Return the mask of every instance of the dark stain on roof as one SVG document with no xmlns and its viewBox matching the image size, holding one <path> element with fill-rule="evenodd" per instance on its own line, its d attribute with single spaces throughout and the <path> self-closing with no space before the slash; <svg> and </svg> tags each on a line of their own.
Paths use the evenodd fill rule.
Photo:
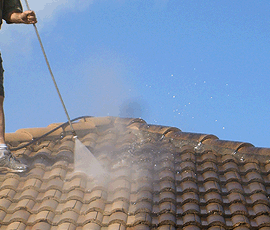
<svg viewBox="0 0 270 230">
<path fill-rule="evenodd" d="M 181 132 L 178 128 L 150 125 L 141 119 L 129 119 L 109 117 L 82 119 L 74 125 L 79 138 L 84 145 L 91 151 L 108 172 L 106 178 L 94 178 L 82 173 L 74 172 L 74 142 L 69 127 L 56 131 L 33 145 L 18 150 L 13 153 L 31 167 L 27 173 L 20 174 L 10 173 L 0 175 L 0 221 L 1 229 L 70 229 L 113 230 L 173 230 L 177 229 L 192 230 L 200 229 L 221 230 L 227 229 L 242 230 L 265 230 L 270 229 L 270 148 L 257 148 L 248 143 L 220 140 L 214 135 Z M 53 124 L 45 128 L 23 129 L 5 136 L 11 147 L 22 146 L 29 141 L 40 136 L 56 127 L 59 124 Z"/>
</svg>

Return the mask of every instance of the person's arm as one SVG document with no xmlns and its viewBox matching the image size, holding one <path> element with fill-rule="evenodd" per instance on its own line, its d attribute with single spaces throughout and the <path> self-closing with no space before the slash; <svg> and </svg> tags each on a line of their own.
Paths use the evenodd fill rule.
<svg viewBox="0 0 270 230">
<path fill-rule="evenodd" d="M 13 11 L 7 14 L 5 18 L 4 18 L 7 22 L 8 23 L 17 23 L 32 24 L 37 23 L 36 15 L 35 15 L 34 11 L 28 11 L 28 10 L 23 12 Z"/>
</svg>

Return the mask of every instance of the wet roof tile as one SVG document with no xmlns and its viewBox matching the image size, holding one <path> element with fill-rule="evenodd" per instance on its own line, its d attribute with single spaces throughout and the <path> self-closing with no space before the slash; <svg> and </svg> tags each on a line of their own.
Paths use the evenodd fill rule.
<svg viewBox="0 0 270 230">
<path fill-rule="evenodd" d="M 109 117 L 101 118 L 89 117 L 74 123 L 74 127 L 80 140 L 96 157 L 99 161 L 108 171 L 108 177 L 101 179 L 92 177 L 80 172 L 74 172 L 74 143 L 69 126 L 62 128 L 27 147 L 23 145 L 58 126 L 54 123 L 46 128 L 22 129 L 12 134 L 7 134 L 6 138 L 11 148 L 23 147 L 12 152 L 31 167 L 27 173 L 20 174 L 10 173 L 0 175 L 0 219 L 1 229 L 53 229 L 130 230 L 174 230 L 178 229 L 191 230 L 203 229 L 216 230 L 243 230 L 252 229 L 265 230 L 270 228 L 270 203 L 269 199 L 270 189 L 270 149 L 264 148 L 255 148 L 252 144 L 219 140 L 216 136 L 204 134 L 184 133 L 177 128 L 151 125 L 140 119 L 129 119 Z"/>
</svg>

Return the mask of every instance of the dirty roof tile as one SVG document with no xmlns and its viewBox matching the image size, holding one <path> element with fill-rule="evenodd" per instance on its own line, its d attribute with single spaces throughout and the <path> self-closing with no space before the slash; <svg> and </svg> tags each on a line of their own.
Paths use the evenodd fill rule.
<svg viewBox="0 0 270 230">
<path fill-rule="evenodd" d="M 254 183 L 249 183 L 248 187 L 251 194 L 256 193 L 263 192 L 261 193 L 266 193 L 266 191 L 265 187 L 262 183 L 256 182 L 252 182 Z"/>
<path fill-rule="evenodd" d="M 264 204 L 257 204 L 253 206 L 253 209 L 257 217 L 258 216 L 264 214 L 269 214 L 270 216 L 270 209 L 268 205 Z"/>
<path fill-rule="evenodd" d="M 191 214 L 187 214 L 183 216 L 183 224 L 184 226 L 191 225 L 195 225 L 199 226 L 198 225 L 200 226 L 201 224 L 201 220 L 198 214 L 194 214 L 190 213 Z"/>
<path fill-rule="evenodd" d="M 190 230 L 202 229 L 217 230 L 225 230 L 229 229 L 240 230 L 254 229 L 267 230 L 270 226 L 269 194 L 270 190 L 270 150 L 266 148 L 256 148 L 250 144 L 230 141 L 223 141 L 212 135 L 202 134 L 185 133 L 175 128 L 150 125 L 140 119 L 128 119 L 108 117 L 102 118 L 91 118 L 82 119 L 74 124 L 79 139 L 89 149 L 108 172 L 107 176 L 103 178 L 94 178 L 81 172 L 74 172 L 74 141 L 69 126 L 64 127 L 28 147 L 13 151 L 15 155 L 29 164 L 30 169 L 27 173 L 19 174 L 12 173 L 0 174 L 0 219 L 1 229 L 22 229 L 29 230 L 33 229 L 122 230 L 175 230 L 179 229 Z M 45 128 L 29 129 L 21 130 L 14 134 L 7 134 L 7 140 L 12 148 L 18 147 L 56 127 L 56 123 Z"/>
<path fill-rule="evenodd" d="M 207 171 L 203 173 L 202 176 L 204 181 L 214 181 L 219 182 L 219 178 L 218 174 L 214 171 Z"/>
<path fill-rule="evenodd" d="M 256 217 L 255 218 L 256 223 L 259 228 L 264 227 L 268 227 L 269 229 L 270 225 L 270 219 L 269 215 L 263 214 L 264 215 L 260 215 Z"/>
<path fill-rule="evenodd" d="M 234 171 L 238 172 L 239 170 L 238 166 L 235 162 L 229 161 L 231 162 L 228 162 L 224 164 L 223 165 L 224 172 L 233 171 Z"/>
<path fill-rule="evenodd" d="M 221 226 L 219 225 L 224 226 L 226 225 L 226 224 L 225 220 L 223 216 L 215 213 L 211 214 L 210 213 L 207 217 L 208 226 L 209 225 L 214 225 Z"/>
<path fill-rule="evenodd" d="M 183 230 L 200 230 L 202 229 L 198 226 L 194 225 L 189 225 L 184 227 L 183 226 Z"/>
<path fill-rule="evenodd" d="M 246 215 L 247 217 L 248 213 L 246 206 L 242 203 L 232 203 L 229 208 L 230 208 L 230 213 L 233 215 L 239 214 L 244 215 Z"/>
<path fill-rule="evenodd" d="M 206 172 L 207 171 L 212 171 L 216 172 L 218 171 L 218 167 L 217 167 L 216 163 L 214 163 L 210 161 L 207 161 L 205 162 L 200 165 L 198 165 L 198 171 Z"/>
<path fill-rule="evenodd" d="M 180 213 L 178 214 L 183 214 L 184 215 L 189 213 L 198 214 L 200 213 L 200 207 L 198 203 L 195 203 L 189 202 L 184 204 L 183 204 L 181 208 L 182 208 L 182 213 Z"/>
<path fill-rule="evenodd" d="M 263 204 L 268 204 L 269 202 L 268 198 L 267 198 L 266 194 L 262 193 L 255 193 L 250 196 L 252 204 L 262 203 Z"/>
<path fill-rule="evenodd" d="M 229 182 L 234 181 L 242 183 L 241 182 L 241 178 L 238 172 L 234 171 L 228 171 L 225 173 L 224 174 L 226 181 L 227 182 Z"/>
<path fill-rule="evenodd" d="M 174 214 L 172 213 L 167 212 L 165 213 L 160 213 L 159 218 L 158 216 L 159 225 L 168 225 L 166 224 L 175 225 L 176 223 L 176 218 Z"/>
<path fill-rule="evenodd" d="M 241 183 L 240 182 L 232 181 L 230 182 L 229 182 L 226 184 L 226 188 L 229 193 L 236 192 L 240 193 L 244 193 L 244 190 Z"/>
<path fill-rule="evenodd" d="M 242 225 L 250 226 L 250 222 L 247 216 L 243 215 L 234 215 L 233 214 L 232 219 L 233 226 L 237 226 Z"/>
<path fill-rule="evenodd" d="M 224 210 L 221 204 L 217 203 L 209 203 L 208 205 L 207 203 L 206 210 L 208 215 L 211 214 L 215 213 L 216 214 L 222 215 L 224 212 Z"/>
</svg>

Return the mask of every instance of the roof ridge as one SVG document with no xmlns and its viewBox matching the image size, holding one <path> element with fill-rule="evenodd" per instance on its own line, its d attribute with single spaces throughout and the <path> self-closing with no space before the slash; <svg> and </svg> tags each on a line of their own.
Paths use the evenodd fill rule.
<svg viewBox="0 0 270 230">
<path fill-rule="evenodd" d="M 106 126 L 122 126 L 133 130 L 144 131 L 161 135 L 161 140 L 168 137 L 171 141 L 176 140 L 181 140 L 182 145 L 187 144 L 194 146 L 194 149 L 201 149 L 203 145 L 216 151 L 220 151 L 226 154 L 257 154 L 261 156 L 270 156 L 270 148 L 264 148 L 256 147 L 250 143 L 225 140 L 220 140 L 217 136 L 210 134 L 206 134 L 183 132 L 179 129 L 175 127 L 147 124 L 142 118 L 123 118 L 106 116 L 108 117 L 91 117 L 83 118 L 73 124 L 74 129 L 79 133 L 91 132 L 91 130 L 94 130 L 99 127 Z M 6 133 L 6 142 L 16 145 L 22 142 L 27 142 L 39 137 L 52 130 L 63 123 L 54 123 L 42 128 L 26 128 L 17 130 L 15 133 Z M 71 128 L 68 126 L 57 130 L 49 135 L 47 136 L 50 138 L 60 137 L 65 133 L 71 133 Z"/>
</svg>

